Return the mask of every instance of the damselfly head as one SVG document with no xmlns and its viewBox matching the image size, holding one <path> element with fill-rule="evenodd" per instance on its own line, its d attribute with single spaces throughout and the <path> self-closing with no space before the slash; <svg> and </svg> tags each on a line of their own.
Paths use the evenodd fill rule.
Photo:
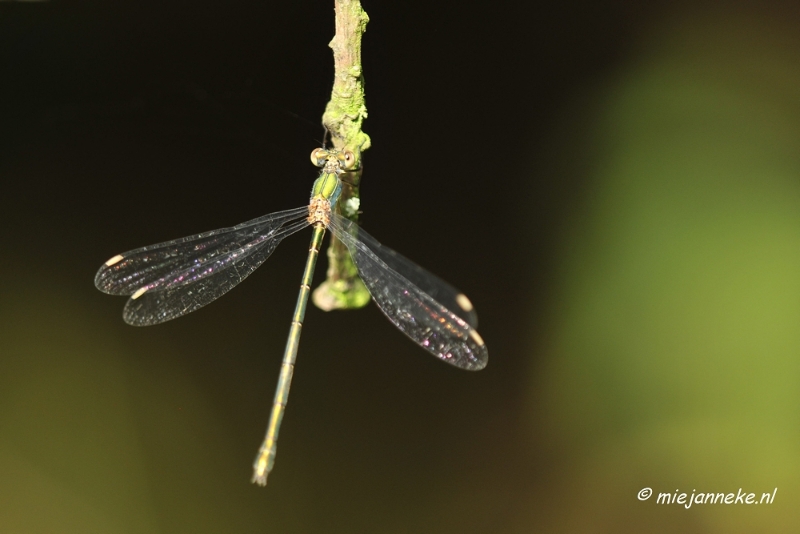
<svg viewBox="0 0 800 534">
<path fill-rule="evenodd" d="M 327 172 L 333 172 L 338 173 L 354 169 L 356 163 L 356 159 L 353 153 L 347 150 L 341 151 L 318 148 L 311 152 L 311 160 L 314 165 L 320 167 L 325 167 Z"/>
</svg>

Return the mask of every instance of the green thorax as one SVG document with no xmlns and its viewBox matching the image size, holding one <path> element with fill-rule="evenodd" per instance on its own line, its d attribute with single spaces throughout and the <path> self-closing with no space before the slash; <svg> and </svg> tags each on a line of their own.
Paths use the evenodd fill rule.
<svg viewBox="0 0 800 534">
<path fill-rule="evenodd" d="M 311 193 L 311 200 L 322 198 L 329 201 L 332 210 L 335 206 L 341 193 L 341 181 L 335 172 L 328 172 L 324 169 L 320 175 L 314 183 Z"/>
</svg>

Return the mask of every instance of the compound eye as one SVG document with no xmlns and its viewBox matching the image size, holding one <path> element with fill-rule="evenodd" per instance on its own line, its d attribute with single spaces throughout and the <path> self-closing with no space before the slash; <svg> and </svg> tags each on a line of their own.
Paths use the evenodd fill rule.
<svg viewBox="0 0 800 534">
<path fill-rule="evenodd" d="M 317 148 L 312 151 L 310 158 L 312 162 L 315 166 L 321 167 L 325 165 L 328 157 L 328 151 L 322 148 Z"/>
<path fill-rule="evenodd" d="M 353 153 L 349 151 L 345 151 L 343 154 L 343 162 L 344 168 L 348 170 L 352 169 L 355 165 L 355 157 Z"/>
</svg>

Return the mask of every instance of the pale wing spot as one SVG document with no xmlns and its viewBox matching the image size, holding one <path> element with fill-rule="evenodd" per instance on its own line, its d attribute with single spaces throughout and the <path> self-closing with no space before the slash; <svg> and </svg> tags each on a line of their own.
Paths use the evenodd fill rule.
<svg viewBox="0 0 800 534">
<path fill-rule="evenodd" d="M 470 337 L 472 337 L 475 342 L 480 346 L 484 346 L 484 342 L 480 335 L 474 330 L 470 330 L 469 333 Z"/>
<path fill-rule="evenodd" d="M 150 289 L 146 287 L 142 287 L 132 294 L 131 299 L 136 299 L 138 298 L 147 291 Z"/>
<path fill-rule="evenodd" d="M 470 300 L 463 294 L 458 294 L 456 297 L 456 302 L 465 312 L 469 312 L 473 310 L 473 306 Z"/>
<path fill-rule="evenodd" d="M 123 259 L 123 256 L 118 254 L 110 259 L 104 264 L 107 266 L 111 266 L 117 263 Z"/>
</svg>

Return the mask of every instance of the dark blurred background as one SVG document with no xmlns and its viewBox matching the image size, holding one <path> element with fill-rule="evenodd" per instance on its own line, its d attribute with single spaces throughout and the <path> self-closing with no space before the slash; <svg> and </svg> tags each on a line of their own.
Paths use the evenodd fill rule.
<svg viewBox="0 0 800 534">
<path fill-rule="evenodd" d="M 372 147 L 365 155 L 361 223 L 373 236 L 464 290 L 477 307 L 491 362 L 481 373 L 466 373 L 436 361 L 394 329 L 374 306 L 346 313 L 309 309 L 275 469 L 265 490 L 250 484 L 251 464 L 263 435 L 305 255 L 308 233 L 288 239 L 253 276 L 216 303 L 179 320 L 151 328 L 130 328 L 120 319 L 124 299 L 103 295 L 92 286 L 95 269 L 118 252 L 304 205 L 315 173 L 307 157 L 323 136 L 319 123 L 332 84 L 333 1 L 0 2 L 0 244 L 0 530 L 4 533 L 620 533 L 792 532 L 800 527 L 800 172 L 800 10 L 790 2 L 419 2 L 363 2 L 371 19 L 362 45 Z M 777 492 L 773 504 L 655 504 L 659 492 L 738 492 Z M 641 502 L 636 494 L 649 486 L 656 495 Z"/>
</svg>

